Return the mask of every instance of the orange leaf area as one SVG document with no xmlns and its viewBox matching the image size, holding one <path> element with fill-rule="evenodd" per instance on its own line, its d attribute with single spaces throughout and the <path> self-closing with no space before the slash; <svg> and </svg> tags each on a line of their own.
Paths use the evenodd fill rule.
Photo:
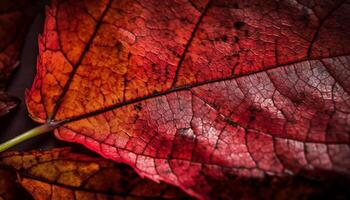
<svg viewBox="0 0 350 200">
<path fill-rule="evenodd" d="M 20 153 L 12 152 L 3 154 L 0 158 L 0 164 L 12 167 L 17 171 L 20 183 L 36 200 L 46 199 L 73 199 L 79 200 L 88 199 L 94 199 L 98 200 L 109 199 L 171 199 L 190 198 L 185 194 L 175 187 L 162 183 L 158 183 L 139 177 L 130 167 L 100 158 L 95 158 L 80 154 L 74 154 L 68 149 L 54 149 L 50 151 L 35 151 L 27 153 Z M 12 176 L 11 178 L 1 177 L 6 180 L 0 182 L 5 187 L 0 187 L 0 193 L 9 193 L 10 181 L 15 180 Z"/>
</svg>

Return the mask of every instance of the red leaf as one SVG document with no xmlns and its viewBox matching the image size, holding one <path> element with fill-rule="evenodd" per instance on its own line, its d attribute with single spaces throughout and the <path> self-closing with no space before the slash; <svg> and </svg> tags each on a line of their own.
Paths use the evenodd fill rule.
<svg viewBox="0 0 350 200">
<path fill-rule="evenodd" d="M 142 1 L 54 2 L 48 11 L 43 36 L 39 38 L 40 50 L 38 61 L 38 73 L 32 88 L 27 93 L 27 103 L 30 114 L 37 121 L 50 124 L 54 121 L 61 125 L 54 133 L 61 139 L 80 143 L 108 158 L 129 164 L 140 174 L 157 181 L 161 180 L 179 186 L 190 194 L 200 198 L 206 198 L 214 191 L 209 179 L 221 180 L 230 175 L 251 179 L 262 179 L 267 176 L 287 177 L 299 174 L 305 175 L 304 171 L 332 171 L 349 177 L 350 169 L 350 150 L 349 146 L 350 116 L 350 69 L 349 65 L 350 39 L 348 35 L 350 31 L 349 1 L 326 2 L 322 4 L 304 3 L 289 1 L 278 2 L 272 1 L 237 2 L 229 1 Z M 311 172 L 310 177 L 318 178 L 320 174 Z"/>
<path fill-rule="evenodd" d="M 0 156 L 0 197 L 6 200 L 29 199 L 31 194 L 35 199 L 101 199 L 117 198 L 128 199 L 191 199 L 178 189 L 163 183 L 155 183 L 147 179 L 142 179 L 138 176 L 127 166 L 109 161 L 104 159 L 91 157 L 84 154 L 77 154 L 68 149 L 61 148 L 48 151 L 16 152 L 5 153 Z M 235 177 L 229 176 L 223 180 L 207 179 L 213 187 L 212 199 L 301 199 L 317 199 L 322 198 L 347 199 L 348 193 L 347 183 L 343 176 L 340 180 L 335 174 L 329 174 L 332 176 L 321 181 L 306 179 L 302 177 L 276 177 L 268 176 L 264 179 L 246 179 L 243 177 Z M 23 191 L 24 188 L 29 192 Z"/>
</svg>

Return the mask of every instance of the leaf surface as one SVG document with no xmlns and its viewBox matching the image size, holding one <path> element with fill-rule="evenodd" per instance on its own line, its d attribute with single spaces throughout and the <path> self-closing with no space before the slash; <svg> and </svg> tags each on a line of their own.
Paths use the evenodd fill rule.
<svg viewBox="0 0 350 200">
<path fill-rule="evenodd" d="M 31 199 L 30 195 L 36 199 L 139 199 L 192 199 L 177 188 L 163 183 L 158 184 L 147 179 L 142 179 L 129 167 L 125 165 L 116 163 L 100 158 L 96 158 L 82 154 L 73 153 L 69 148 L 61 148 L 48 151 L 16 152 L 5 153 L 0 156 L 0 200 Z M 332 175 L 321 181 L 314 180 L 301 177 L 276 177 L 270 176 L 263 179 L 247 179 L 240 177 L 230 177 L 220 180 L 210 180 L 214 190 L 211 199 L 289 199 L 312 199 L 325 198 L 348 199 L 349 195 L 347 191 L 348 180 Z M 25 188 L 28 192 L 24 191 Z"/>
<path fill-rule="evenodd" d="M 190 194 L 200 198 L 208 197 L 214 192 L 209 179 L 220 180 L 232 175 L 249 179 L 263 179 L 268 176 L 287 177 L 301 174 L 317 178 L 322 175 L 305 171 L 329 171 L 350 176 L 350 150 L 349 145 L 350 119 L 350 36 L 349 1 L 330 1 L 319 3 L 311 3 L 307 1 L 256 1 L 252 2 L 230 1 L 142 1 L 54 1 L 47 13 L 44 33 L 39 39 L 38 71 L 32 87 L 27 93 L 26 101 L 31 117 L 39 122 L 48 123 L 55 121 L 62 125 L 54 131 L 57 137 L 64 140 L 80 143 L 108 158 L 129 164 L 140 174 L 157 181 L 161 180 L 178 186 Z"/>
<path fill-rule="evenodd" d="M 150 180 L 139 177 L 130 167 L 100 158 L 95 158 L 82 154 L 77 154 L 73 153 L 67 148 L 62 148 L 43 152 L 37 151 L 22 153 L 12 152 L 4 154 L 0 157 L 0 163 L 15 168 L 18 174 L 21 185 L 36 199 L 71 199 L 73 200 L 94 199 L 191 199 L 187 195 L 180 190 L 174 187 L 164 183 L 156 183 Z"/>
</svg>

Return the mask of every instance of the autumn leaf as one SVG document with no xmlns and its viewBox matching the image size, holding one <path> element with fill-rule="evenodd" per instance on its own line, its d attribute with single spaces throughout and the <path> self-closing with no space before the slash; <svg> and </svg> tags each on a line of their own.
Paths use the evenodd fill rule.
<svg viewBox="0 0 350 200">
<path fill-rule="evenodd" d="M 26 199 L 30 199 L 20 186 L 21 185 L 36 199 L 108 199 L 112 198 L 135 199 L 191 199 L 178 189 L 172 186 L 162 183 L 158 184 L 152 181 L 140 178 L 130 167 L 100 158 L 96 158 L 82 154 L 73 153 L 69 148 L 61 148 L 48 151 L 34 151 L 26 153 L 16 152 L 6 153 L 0 156 L 0 197 L 5 200 Z M 334 177 L 322 182 L 315 180 L 306 179 L 302 177 L 268 177 L 263 180 L 246 179 L 238 177 L 232 177 L 220 181 L 210 180 L 213 185 L 214 191 L 211 199 L 289 199 L 314 199 L 321 198 L 348 199 L 347 188 L 344 181 L 338 179 Z M 12 167 L 17 173 L 17 179 L 15 173 L 8 167 Z"/>
<path fill-rule="evenodd" d="M 130 165 L 141 175 L 156 181 L 163 181 L 180 187 L 189 194 L 202 199 L 211 197 L 216 190 L 210 180 L 220 181 L 233 176 L 251 180 L 264 180 L 271 176 L 281 178 L 297 176 L 319 179 L 324 176 L 324 171 L 348 177 L 350 173 L 350 150 L 349 146 L 350 118 L 350 68 L 349 64 L 350 40 L 350 8 L 349 1 L 323 1 L 318 3 L 301 1 L 255 1 L 251 2 L 235 1 L 141 1 L 54 1 L 47 11 L 44 33 L 39 38 L 40 49 L 35 80 L 31 89 L 27 91 L 26 101 L 30 115 L 35 120 L 44 124 L 36 134 L 46 132 L 55 128 L 55 135 L 61 139 L 82 144 L 107 158 Z"/>
<path fill-rule="evenodd" d="M 73 153 L 68 148 L 54 149 L 50 151 L 35 151 L 28 153 L 12 152 L 3 154 L 0 158 L 0 164 L 10 166 L 17 170 L 21 185 L 37 200 L 44 199 L 70 199 L 74 200 L 87 199 L 145 199 L 190 199 L 187 195 L 180 190 L 164 183 L 156 183 L 147 179 L 140 178 L 130 167 L 100 158 L 94 158 L 86 155 Z"/>
<path fill-rule="evenodd" d="M 22 45 L 24 41 L 25 36 L 36 10 L 38 9 L 38 5 L 37 1 L 33 0 L 2 0 L 0 3 L 0 71 L 0 116 L 1 116 L 7 113 L 16 106 L 19 102 L 19 100 L 13 97 L 9 97 L 4 91 L 7 83 L 10 76 L 14 70 L 19 64 L 19 57 Z"/>
</svg>

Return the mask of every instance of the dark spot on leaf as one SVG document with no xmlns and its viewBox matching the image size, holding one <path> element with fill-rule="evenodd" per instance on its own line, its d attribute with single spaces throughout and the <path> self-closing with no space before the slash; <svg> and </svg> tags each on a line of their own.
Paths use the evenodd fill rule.
<svg viewBox="0 0 350 200">
<path fill-rule="evenodd" d="M 291 97 L 291 101 L 295 104 L 298 105 L 303 104 L 301 103 L 305 100 L 306 96 L 305 93 L 301 93 L 303 92 L 300 93 L 296 96 L 292 98 Z"/>
<path fill-rule="evenodd" d="M 116 48 L 119 50 L 117 51 L 122 51 L 123 49 L 123 45 L 119 40 L 116 45 Z"/>
<path fill-rule="evenodd" d="M 225 121 L 229 124 L 234 127 L 237 127 L 238 124 L 230 119 L 226 118 Z"/>
<path fill-rule="evenodd" d="M 249 120 L 250 122 L 255 121 L 256 117 L 256 114 L 261 112 L 262 110 L 258 108 L 254 107 L 250 107 L 249 109 L 248 107 L 248 111 L 250 112 Z"/>
<path fill-rule="evenodd" d="M 234 36 L 234 42 L 237 43 L 239 42 L 239 37 L 238 36 Z"/>
<path fill-rule="evenodd" d="M 259 109 L 255 107 L 250 107 L 249 106 L 248 111 L 252 113 L 256 113 L 261 112 L 261 109 Z"/>
<path fill-rule="evenodd" d="M 186 22 L 187 20 L 187 18 L 183 17 L 179 19 L 182 21 L 180 22 Z"/>
<path fill-rule="evenodd" d="M 234 24 L 235 29 L 239 30 L 240 29 L 245 25 L 245 23 L 241 21 L 236 21 Z"/>
<path fill-rule="evenodd" d="M 256 118 L 255 115 L 251 115 L 249 119 L 250 122 L 255 121 Z"/>
<path fill-rule="evenodd" d="M 158 71 L 156 69 L 156 65 L 157 64 L 153 63 L 151 65 L 153 71 Z"/>
<path fill-rule="evenodd" d="M 300 22 L 301 20 L 303 22 L 305 26 L 308 26 L 310 22 L 310 16 L 307 9 L 304 8 L 303 10 L 303 14 L 300 18 Z"/>
<path fill-rule="evenodd" d="M 115 9 L 117 13 L 123 13 L 123 10 L 119 8 L 117 8 Z"/>
<path fill-rule="evenodd" d="M 140 111 L 142 110 L 142 108 L 141 104 L 137 104 L 134 106 L 135 110 Z"/>
<path fill-rule="evenodd" d="M 227 36 L 225 35 L 222 37 L 222 41 L 227 42 Z"/>
</svg>

